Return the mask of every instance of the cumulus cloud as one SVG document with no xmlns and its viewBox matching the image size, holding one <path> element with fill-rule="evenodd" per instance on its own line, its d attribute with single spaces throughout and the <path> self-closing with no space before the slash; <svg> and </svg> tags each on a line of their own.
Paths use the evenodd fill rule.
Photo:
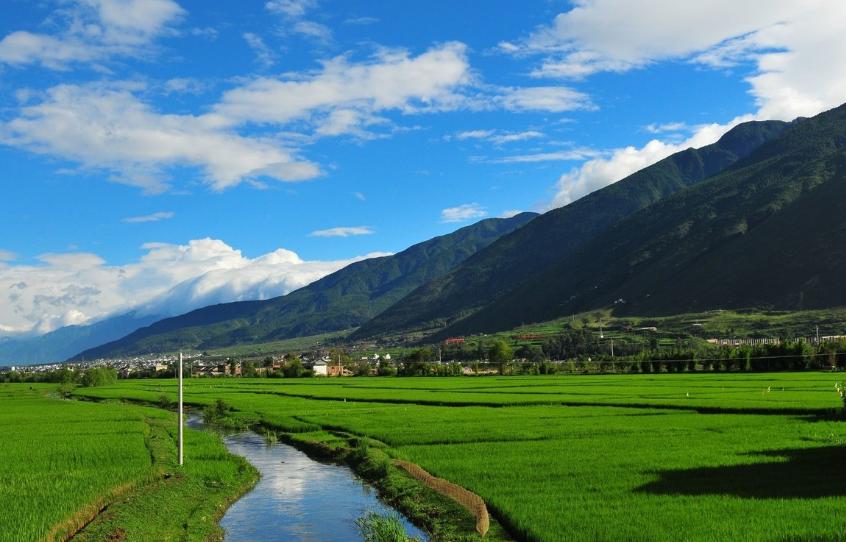
<svg viewBox="0 0 846 542">
<path fill-rule="evenodd" d="M 467 203 L 454 207 L 446 208 L 441 211 L 441 221 L 445 223 L 452 223 L 461 222 L 481 218 L 487 215 L 487 213 L 485 209 L 477 203 Z"/>
<path fill-rule="evenodd" d="M 572 9 L 557 15 L 551 24 L 538 30 L 520 42 L 501 44 L 500 50 L 514 54 L 541 55 L 543 59 L 534 74 L 539 77 L 581 78 L 602 71 L 625 71 L 668 60 L 682 60 L 721 69 L 745 63 L 754 67 L 754 73 L 747 79 L 759 107 L 758 117 L 788 120 L 800 116 L 809 116 L 841 103 L 846 95 L 846 74 L 830 68 L 846 61 L 846 45 L 841 35 L 846 22 L 846 3 L 829 0 L 810 0 L 803 2 L 788 0 L 751 0 L 741 3 L 725 0 L 694 4 L 676 2 L 669 0 L 646 0 L 634 3 L 623 0 L 578 0 Z"/>
<path fill-rule="evenodd" d="M 156 222 L 169 219 L 175 216 L 175 213 L 170 211 L 160 211 L 145 215 L 127 217 L 121 220 L 125 223 L 143 223 Z"/>
<path fill-rule="evenodd" d="M 214 190 L 223 190 L 247 181 L 260 184 L 265 178 L 282 181 L 302 181 L 322 175 L 320 166 L 300 157 L 296 148 L 322 137 L 351 136 L 363 140 L 387 136 L 399 129 L 388 116 L 389 112 L 405 115 L 460 110 L 563 111 L 593 107 L 585 95 L 569 88 L 544 86 L 523 88 L 486 86 L 472 73 L 465 44 L 456 42 L 438 44 L 416 55 L 405 49 L 381 49 L 369 58 L 354 63 L 348 54 L 322 61 L 320 69 L 271 77 L 257 77 L 240 81 L 200 114 L 162 113 L 148 103 L 149 89 L 140 82 L 123 82 L 58 85 L 41 92 L 22 90 L 20 108 L 8 120 L 0 121 L 0 143 L 72 162 L 84 168 L 107 172 L 111 180 L 143 188 L 147 193 L 159 193 L 170 188 L 169 175 L 173 169 L 187 167 L 199 170 L 203 181 Z M 163 14 L 152 20 L 105 10 L 100 18 L 118 29 L 133 23 L 146 35 L 153 35 L 158 27 L 151 20 L 167 21 Z M 313 7 L 313 2 L 268 2 L 268 9 L 296 18 Z M 542 136 L 538 131 L 504 132 L 489 135 L 492 143 L 503 144 Z M 270 63 L 272 55 L 258 35 L 247 33 L 243 38 L 258 51 L 260 61 Z M 191 80 L 175 79 L 162 86 L 166 93 L 192 91 Z"/>
<path fill-rule="evenodd" d="M 378 113 L 391 110 L 407 113 L 443 108 L 451 108 L 462 99 L 457 89 L 470 82 L 470 69 L 465 45 L 453 42 L 433 47 L 417 56 L 413 56 L 406 50 L 383 50 L 367 61 L 353 64 L 345 55 L 324 61 L 321 70 L 305 74 L 299 74 L 284 78 L 258 78 L 242 86 L 226 92 L 214 110 L 221 120 L 233 123 L 282 124 L 297 120 L 311 120 L 321 124 L 333 112 L 342 111 L 345 119 L 354 119 L 346 123 L 346 130 Z"/>
<path fill-rule="evenodd" d="M 263 299 L 283 295 L 363 258 L 386 255 L 379 253 L 345 260 L 323 261 L 305 261 L 292 251 L 281 249 L 253 258 L 246 257 L 238 250 L 219 240 L 206 238 L 191 241 L 183 245 L 155 243 L 144 244 L 145 253 L 138 261 L 120 266 L 109 265 L 96 254 L 75 252 L 43 254 L 37 264 L 0 265 L 0 324 L 6 332 L 46 332 L 67 325 L 88 323 L 106 316 L 136 309 L 142 314 L 173 315 L 211 304 L 238 300 Z"/>
<path fill-rule="evenodd" d="M 144 188 L 147 192 L 156 193 L 166 189 L 165 169 L 175 166 L 193 166 L 203 170 L 205 180 L 214 190 L 222 190 L 249 179 L 266 177 L 282 181 L 299 181 L 313 178 L 321 174 L 318 166 L 297 156 L 276 141 L 255 137 L 244 137 L 206 116 L 200 116 L 159 113 L 135 96 L 130 90 L 119 86 L 89 85 L 59 85 L 48 90 L 41 102 L 23 107 L 17 117 L 0 126 L 0 142 L 41 154 L 56 156 L 79 163 L 85 167 L 110 171 L 115 181 Z"/>
<path fill-rule="evenodd" d="M 691 147 L 697 148 L 712 143 L 739 123 L 752 120 L 751 115 L 737 118 L 726 124 L 711 124 L 700 127 L 690 138 L 678 143 L 670 143 L 654 139 L 640 147 L 631 146 L 614 150 L 609 155 L 592 159 L 562 175 L 557 182 L 555 195 L 545 210 L 566 205 L 594 191 L 621 180 L 631 174 L 675 153 Z"/>
<path fill-rule="evenodd" d="M 375 233 L 374 228 L 367 226 L 356 226 L 352 227 L 335 227 L 327 229 L 312 231 L 308 236 L 315 237 L 344 237 L 365 235 L 369 235 Z"/>
<path fill-rule="evenodd" d="M 6 35 L 0 42 L 0 63 L 15 65 L 39 64 L 50 69 L 63 69 L 73 64 L 104 61 L 115 56 L 139 56 L 147 53 L 154 39 L 172 29 L 172 25 L 184 15 L 184 10 L 173 0 L 70 0 L 68 9 L 57 12 L 56 17 L 61 16 L 63 29 L 56 35 L 51 35 L 19 30 Z"/>
<path fill-rule="evenodd" d="M 15 260 L 17 256 L 14 252 L 0 249 L 0 262 L 3 262 Z"/>
</svg>

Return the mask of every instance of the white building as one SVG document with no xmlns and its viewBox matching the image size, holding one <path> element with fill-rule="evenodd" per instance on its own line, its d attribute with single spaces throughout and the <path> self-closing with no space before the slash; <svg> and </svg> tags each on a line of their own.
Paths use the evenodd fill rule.
<svg viewBox="0 0 846 542">
<path fill-rule="evenodd" d="M 313 366 L 313 369 L 315 376 L 328 376 L 328 367 L 326 362 L 321 360 L 322 361 L 316 361 Z"/>
</svg>

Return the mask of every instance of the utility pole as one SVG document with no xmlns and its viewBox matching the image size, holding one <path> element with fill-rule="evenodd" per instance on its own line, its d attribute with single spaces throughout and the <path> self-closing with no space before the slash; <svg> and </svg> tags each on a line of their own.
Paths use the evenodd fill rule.
<svg viewBox="0 0 846 542">
<path fill-rule="evenodd" d="M 819 327 L 820 326 L 816 325 L 816 344 L 819 345 L 820 343 Z"/>
<path fill-rule="evenodd" d="M 611 336 L 610 341 L 611 357 L 614 358 L 614 349 L 613 336 L 612 338 Z"/>
<path fill-rule="evenodd" d="M 183 356 L 181 352 L 179 354 L 178 381 L 178 462 L 180 466 L 183 465 L 184 459 L 183 451 L 184 447 L 183 420 Z"/>
</svg>

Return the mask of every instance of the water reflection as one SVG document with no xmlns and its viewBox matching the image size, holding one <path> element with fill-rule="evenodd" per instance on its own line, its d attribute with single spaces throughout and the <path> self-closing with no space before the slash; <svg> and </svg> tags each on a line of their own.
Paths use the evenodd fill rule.
<svg viewBox="0 0 846 542">
<path fill-rule="evenodd" d="M 220 524 L 226 531 L 225 542 L 282 541 L 348 541 L 361 539 L 354 521 L 370 510 L 384 514 L 395 513 L 392 509 L 378 500 L 374 490 L 364 483 L 347 467 L 316 462 L 293 447 L 283 444 L 268 445 L 260 434 L 246 432 L 224 437 L 225 444 L 232 453 L 246 457 L 261 473 L 261 479 L 254 489 L 239 500 L 228 510 Z M 407 534 L 426 541 L 425 534 L 402 518 Z"/>
</svg>

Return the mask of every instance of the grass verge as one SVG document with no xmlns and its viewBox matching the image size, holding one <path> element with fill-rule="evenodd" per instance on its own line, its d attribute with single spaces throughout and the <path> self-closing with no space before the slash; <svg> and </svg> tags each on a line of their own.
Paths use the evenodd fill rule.
<svg viewBox="0 0 846 542">
<path fill-rule="evenodd" d="M 153 464 L 157 474 L 154 479 L 127 492 L 104 509 L 72 539 L 79 542 L 120 541 L 222 541 L 223 532 L 218 523 L 228 507 L 258 481 L 258 472 L 244 459 L 230 454 L 216 435 L 200 431 L 186 430 L 186 449 L 191 450 L 182 468 L 178 466 L 174 435 L 175 424 L 163 418 L 149 419 L 150 433 L 148 440 Z"/>
</svg>

